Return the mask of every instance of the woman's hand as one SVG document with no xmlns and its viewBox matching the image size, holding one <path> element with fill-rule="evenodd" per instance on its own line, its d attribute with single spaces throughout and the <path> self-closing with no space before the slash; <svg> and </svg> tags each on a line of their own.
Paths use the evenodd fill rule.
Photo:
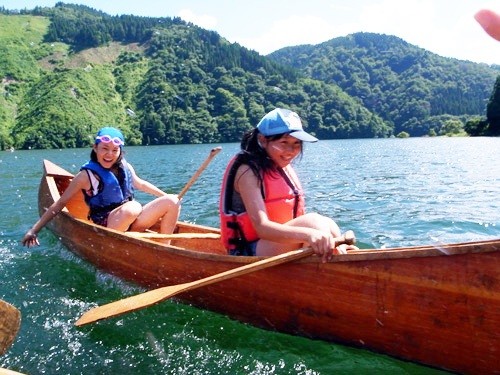
<svg viewBox="0 0 500 375">
<path fill-rule="evenodd" d="M 29 230 L 28 230 L 21 241 L 23 245 L 29 247 L 41 245 L 40 244 L 38 240 L 36 232 L 35 234 L 31 229 Z"/>
</svg>

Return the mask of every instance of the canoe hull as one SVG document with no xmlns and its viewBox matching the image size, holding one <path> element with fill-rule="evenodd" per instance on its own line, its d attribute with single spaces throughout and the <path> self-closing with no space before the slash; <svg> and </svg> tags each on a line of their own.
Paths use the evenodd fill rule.
<svg viewBox="0 0 500 375">
<path fill-rule="evenodd" d="M 394 249 L 360 251 L 337 257 L 332 262 L 324 264 L 314 257 L 258 271 L 181 294 L 178 299 L 259 327 L 312 338 L 342 343 L 461 373 L 498 373 L 500 369 L 499 353 L 500 293 L 500 239 L 482 242 Z M 69 249 L 101 270 L 149 288 L 189 282 L 256 261 L 256 257 L 234 257 L 226 255 L 219 240 L 203 239 L 175 240 L 168 246 L 153 240 L 136 238 L 87 222 L 84 204 L 77 199 L 68 204 L 68 211 L 60 214 L 49 223 L 49 228 Z M 53 163 L 45 162 L 45 174 L 41 181 L 39 193 L 39 210 L 43 210 L 51 204 L 71 177 L 59 171 L 51 173 Z M 218 229 L 179 222 L 178 232 L 219 233 Z"/>
</svg>

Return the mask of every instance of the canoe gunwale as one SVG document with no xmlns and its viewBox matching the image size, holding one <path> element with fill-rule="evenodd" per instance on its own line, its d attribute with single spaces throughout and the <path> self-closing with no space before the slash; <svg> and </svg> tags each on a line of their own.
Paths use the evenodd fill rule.
<svg viewBox="0 0 500 375">
<path fill-rule="evenodd" d="M 335 256 L 327 263 L 353 262 L 384 260 L 429 257 L 452 256 L 476 253 L 483 253 L 500 251 L 500 240 L 486 240 L 480 241 L 452 244 L 431 246 L 433 245 L 422 246 L 379 249 L 372 249 L 353 251 L 347 253 L 339 256 Z M 139 245 L 146 243 L 151 247 L 158 251 L 169 251 L 176 255 L 190 258 L 205 259 L 211 261 L 218 261 L 229 262 L 237 264 L 245 264 L 254 262 L 267 258 L 256 256 L 233 256 L 225 254 L 218 254 L 198 251 L 183 247 L 179 247 L 173 244 L 167 245 L 149 238 L 138 237 L 108 228 L 100 226 L 89 221 L 73 217 L 69 211 L 66 209 L 60 214 L 65 216 L 68 221 L 74 221 L 79 223 L 83 227 L 89 227 L 85 230 L 93 231 L 103 236 L 108 236 L 118 239 L 123 239 L 131 243 Z M 296 263 L 321 263 L 321 258 L 314 256 L 294 261 Z M 451 250 L 450 254 L 443 253 L 443 250 Z"/>
<path fill-rule="evenodd" d="M 384 260 L 408 258 L 451 256 L 473 253 L 479 253 L 500 251 L 500 244 L 499 240 L 486 240 L 480 241 L 452 244 L 431 246 L 433 245 L 422 246 L 379 249 L 369 249 L 349 252 L 340 256 L 334 256 L 329 263 Z M 166 245 L 153 239 L 138 237 L 108 228 L 97 225 L 87 220 L 79 219 L 74 217 L 67 211 L 62 213 L 69 220 L 73 220 L 80 223 L 83 226 L 88 226 L 90 230 L 101 233 L 104 236 L 110 236 L 114 238 L 126 239 L 126 241 L 136 244 L 146 243 L 159 251 L 170 251 L 176 255 L 213 261 L 221 261 L 242 264 L 255 262 L 267 258 L 256 256 L 234 256 L 223 254 L 215 254 L 206 252 L 202 252 L 172 245 Z M 297 263 L 321 263 L 321 258 L 314 256 L 294 261 Z M 452 253 L 445 254 L 448 249 Z"/>
</svg>

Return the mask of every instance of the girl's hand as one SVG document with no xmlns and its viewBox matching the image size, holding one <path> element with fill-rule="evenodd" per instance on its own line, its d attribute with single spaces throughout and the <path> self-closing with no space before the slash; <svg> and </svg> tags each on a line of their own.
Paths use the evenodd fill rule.
<svg viewBox="0 0 500 375">
<path fill-rule="evenodd" d="M 309 244 L 317 255 L 322 257 L 322 262 L 324 263 L 330 260 L 333 254 L 335 247 L 335 241 L 331 235 L 325 235 L 324 232 L 318 230 L 312 229 L 309 238 L 308 242 Z"/>
<path fill-rule="evenodd" d="M 30 229 L 31 230 L 28 230 L 21 241 L 23 245 L 28 247 L 36 246 L 40 245 L 36 234 Z"/>
<path fill-rule="evenodd" d="M 336 255 L 343 254 L 347 254 L 348 251 L 359 250 L 359 248 L 353 244 L 355 240 L 354 234 L 349 231 L 344 235 L 348 243 L 345 243 L 337 245 L 333 236 L 329 235 L 324 235 L 322 231 L 312 230 L 310 237 L 309 244 L 313 249 L 316 254 L 322 257 L 322 263 L 328 262 L 335 253 Z M 350 240 L 349 242 L 348 237 Z"/>
</svg>

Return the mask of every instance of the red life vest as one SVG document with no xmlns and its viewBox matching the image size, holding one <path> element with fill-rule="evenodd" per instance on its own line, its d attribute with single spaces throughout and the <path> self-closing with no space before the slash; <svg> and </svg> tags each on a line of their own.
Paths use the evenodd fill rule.
<svg viewBox="0 0 500 375">
<path fill-rule="evenodd" d="M 283 224 L 305 213 L 305 203 L 303 191 L 298 178 L 291 166 L 287 169 L 290 177 L 281 169 L 276 172 L 263 174 L 263 185 L 261 189 L 268 217 L 272 221 Z M 220 219 L 221 223 L 221 236 L 223 244 L 229 251 L 237 248 L 239 244 L 243 244 L 258 240 L 259 238 L 247 212 L 237 213 L 232 210 L 232 198 L 234 190 L 234 181 L 237 170 L 241 164 L 235 162 L 237 157 L 234 157 L 228 165 L 225 172 L 222 184 L 219 206 Z"/>
</svg>

